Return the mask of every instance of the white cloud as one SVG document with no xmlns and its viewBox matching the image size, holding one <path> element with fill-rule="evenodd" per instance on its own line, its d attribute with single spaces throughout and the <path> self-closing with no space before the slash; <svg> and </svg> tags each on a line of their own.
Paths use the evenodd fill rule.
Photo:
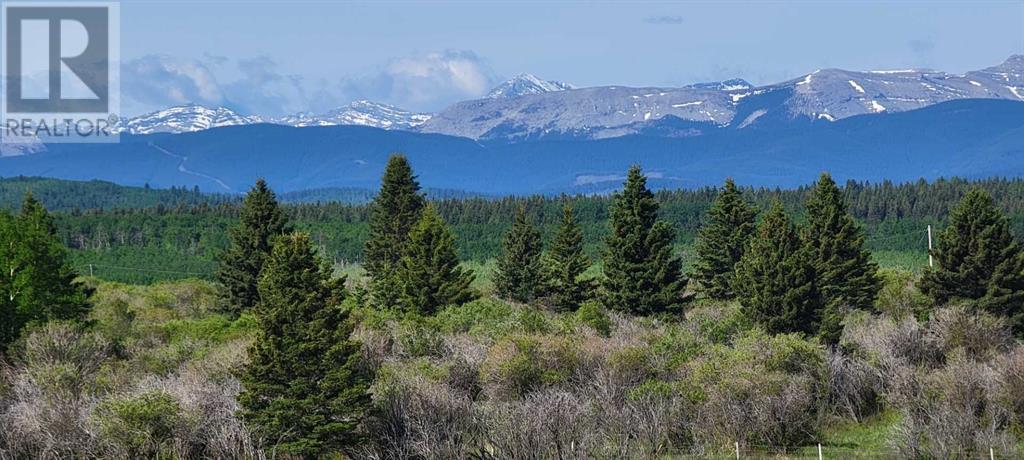
<svg viewBox="0 0 1024 460">
<path fill-rule="evenodd" d="M 217 79 L 208 67 L 199 61 L 162 55 L 148 55 L 125 63 L 122 68 L 121 80 L 123 108 L 126 113 L 149 110 L 170 105 L 189 103 L 212 105 L 222 105 L 226 100 Z"/>
<path fill-rule="evenodd" d="M 413 110 L 430 111 L 438 110 L 454 102 L 482 96 L 499 81 L 484 60 L 471 51 L 448 50 L 391 60 L 380 72 L 365 77 L 348 79 L 342 82 L 343 93 L 355 99 L 362 98 L 379 100 Z"/>
<path fill-rule="evenodd" d="M 449 50 L 393 59 L 378 70 L 361 76 L 312 81 L 283 72 L 277 62 L 266 56 L 243 59 L 231 59 L 206 54 L 200 59 L 189 59 L 160 55 L 148 55 L 125 63 L 122 73 L 123 111 L 128 116 L 181 104 L 223 105 L 246 114 L 277 116 L 299 112 L 322 112 L 359 99 L 367 99 L 391 104 L 411 110 L 436 111 L 458 101 L 480 97 L 499 82 L 485 61 L 471 51 Z M 227 74 L 235 76 L 230 82 L 216 76 Z"/>
<path fill-rule="evenodd" d="M 241 75 L 240 79 L 224 85 L 224 91 L 234 108 L 245 113 L 276 116 L 311 110 L 312 102 L 308 99 L 306 84 L 301 76 L 281 73 L 276 62 L 268 57 L 263 56 L 254 58 L 237 60 L 236 66 Z"/>
</svg>

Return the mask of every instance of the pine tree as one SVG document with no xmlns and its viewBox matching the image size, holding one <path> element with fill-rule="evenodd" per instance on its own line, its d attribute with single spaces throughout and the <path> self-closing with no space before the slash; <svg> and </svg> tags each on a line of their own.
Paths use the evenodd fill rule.
<svg viewBox="0 0 1024 460">
<path fill-rule="evenodd" d="M 755 235 L 737 266 L 733 287 L 747 316 L 771 333 L 803 332 L 809 334 L 817 333 L 822 300 L 815 283 L 816 276 L 810 252 L 802 243 L 797 230 L 784 211 L 781 204 L 775 201 L 760 224 Z"/>
<path fill-rule="evenodd" d="M 76 280 L 77 274 L 67 261 L 67 250 L 58 237 L 53 219 L 42 205 L 30 193 L 25 196 L 20 212 L 15 218 L 5 213 L 0 218 L 0 279 L 0 292 L 4 299 L 0 303 L 0 313 L 3 324 L 0 328 L 0 347 L 4 347 L 17 338 L 25 325 L 53 320 L 83 320 L 91 307 L 88 300 L 93 291 Z"/>
<path fill-rule="evenodd" d="M 544 280 L 541 259 L 542 247 L 541 234 L 527 219 L 525 208 L 521 206 L 516 212 L 512 226 L 503 240 L 502 251 L 497 260 L 497 267 L 494 276 L 495 289 L 498 296 L 510 300 L 524 303 L 533 301 L 544 289 Z"/>
<path fill-rule="evenodd" d="M 638 166 L 633 166 L 629 171 L 623 192 L 615 194 L 611 208 L 611 233 L 606 239 L 606 251 L 604 257 L 604 270 L 606 278 L 603 283 L 606 306 L 640 315 L 647 315 L 668 312 L 679 312 L 687 299 L 684 295 L 688 279 L 683 276 L 680 259 L 672 254 L 675 231 L 665 222 L 657 219 L 658 205 L 653 194 L 646 188 L 646 180 Z"/>
<path fill-rule="evenodd" d="M 421 217 L 410 233 L 404 256 L 399 261 L 396 276 L 401 287 L 401 297 L 400 302 L 407 311 L 414 311 L 431 315 L 446 305 L 459 305 L 471 300 L 476 296 L 470 288 L 473 277 L 471 272 L 460 267 L 453 236 L 432 205 L 428 205 L 424 210 Z"/>
<path fill-rule="evenodd" d="M 575 311 L 588 298 L 593 287 L 591 281 L 582 279 L 582 275 L 590 265 L 590 261 L 584 252 L 582 229 L 577 222 L 571 205 L 567 202 L 563 208 L 561 224 L 549 251 L 544 258 L 547 289 L 554 307 L 559 311 Z"/>
<path fill-rule="evenodd" d="M 826 307 L 821 315 L 820 336 L 826 343 L 837 344 L 842 331 L 841 322 L 848 309 L 872 309 L 881 286 L 881 281 L 877 274 L 878 267 L 871 259 L 870 253 L 864 248 L 864 233 L 849 213 L 842 193 L 828 173 L 823 173 L 813 188 L 810 197 L 805 204 L 807 221 L 802 238 L 810 251 L 818 279 L 817 284 Z"/>
<path fill-rule="evenodd" d="M 21 265 L 16 262 L 20 248 L 19 242 L 16 238 L 17 232 L 15 219 L 6 211 L 0 209 L 0 353 L 19 336 L 23 325 L 17 306 L 17 292 L 14 285 L 14 272 Z"/>
<path fill-rule="evenodd" d="M 723 188 L 716 198 L 708 213 L 708 220 L 700 230 L 695 246 L 697 259 L 694 266 L 693 278 L 699 281 L 703 291 L 709 298 L 722 300 L 734 298 L 735 294 L 732 288 L 736 265 L 741 258 L 756 228 L 755 222 L 756 212 L 744 199 L 732 179 L 727 179 Z"/>
<path fill-rule="evenodd" d="M 357 443 L 356 427 L 370 403 L 368 392 L 369 378 L 362 369 L 359 345 L 350 338 L 353 328 L 347 312 L 338 305 L 344 296 L 340 281 L 331 279 L 330 268 L 318 258 L 306 234 L 296 233 L 279 238 L 267 260 L 259 282 L 260 301 L 254 311 L 258 326 L 255 341 L 250 350 L 250 362 L 240 376 L 244 389 L 239 398 L 244 419 L 269 439 L 274 439 L 276 452 L 309 458 L 320 457 Z"/>
<path fill-rule="evenodd" d="M 239 223 L 229 230 L 230 247 L 221 255 L 216 276 L 219 282 L 225 287 L 224 294 L 227 311 L 235 315 L 252 309 L 260 301 L 257 285 L 265 260 L 271 252 L 273 241 L 279 236 L 290 232 L 290 227 L 276 199 L 274 192 L 270 190 L 263 179 L 259 179 L 246 196 L 241 207 Z"/>
<path fill-rule="evenodd" d="M 406 157 L 396 154 L 390 157 L 384 172 L 380 191 L 371 205 L 370 234 L 365 246 L 363 264 L 371 280 L 371 302 L 380 307 L 392 307 L 398 302 L 401 287 L 394 275 L 409 239 L 409 233 L 419 219 L 426 200 L 420 192 L 420 186 Z"/>
<path fill-rule="evenodd" d="M 1019 332 L 1024 326 L 1024 256 L 1010 231 L 1009 221 L 995 205 L 991 197 L 981 189 L 973 189 L 950 211 L 948 227 L 939 234 L 933 254 L 937 268 L 926 270 L 920 282 L 920 289 L 940 304 L 955 300 L 973 300 L 975 305 L 996 314 L 1006 316 Z"/>
</svg>

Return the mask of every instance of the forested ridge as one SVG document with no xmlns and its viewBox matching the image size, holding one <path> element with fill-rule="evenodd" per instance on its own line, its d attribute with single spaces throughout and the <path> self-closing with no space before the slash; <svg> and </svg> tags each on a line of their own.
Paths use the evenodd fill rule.
<svg viewBox="0 0 1024 460">
<path fill-rule="evenodd" d="M 87 270 L 90 263 L 98 276 L 135 283 L 192 276 L 208 277 L 213 273 L 215 256 L 227 247 L 226 229 L 237 220 L 239 198 L 199 194 L 183 189 L 158 191 L 116 186 L 119 193 L 166 196 L 162 201 L 121 199 L 126 205 L 98 208 L 65 207 L 68 203 L 97 204 L 82 199 L 81 183 L 43 180 L 45 194 L 36 192 L 41 186 L 25 178 L 19 187 L 10 186 L 18 180 L 4 180 L 0 189 L 1 205 L 14 209 L 22 191 L 31 189 L 43 204 L 64 210 L 54 213 L 61 240 L 73 249 L 72 258 L 79 270 Z M 848 182 L 841 187 L 852 215 L 866 228 L 868 248 L 895 265 L 916 270 L 926 256 L 926 225 L 942 226 L 951 206 L 974 185 L 988 191 L 1010 219 L 1015 234 L 1024 234 L 1024 181 L 1018 178 L 971 181 L 957 178 L 932 182 L 919 181 L 905 184 Z M 588 255 L 595 256 L 607 229 L 609 196 L 542 197 L 468 198 L 432 200 L 442 217 L 451 225 L 462 259 L 482 261 L 497 256 L 503 232 L 510 227 L 516 210 L 523 207 L 546 241 L 552 240 L 565 202 L 571 202 L 584 235 L 584 246 Z M 368 233 L 368 205 L 325 202 L 283 205 L 283 211 L 299 230 L 306 231 L 325 257 L 338 264 L 359 263 Z M 713 187 L 694 190 L 665 190 L 654 192 L 660 207 L 660 215 L 677 230 L 676 244 L 687 252 L 717 191 Z M 807 186 L 792 190 L 746 188 L 739 184 L 742 194 L 762 211 L 775 198 L 799 221 L 804 218 L 802 204 L 810 190 Z"/>
</svg>

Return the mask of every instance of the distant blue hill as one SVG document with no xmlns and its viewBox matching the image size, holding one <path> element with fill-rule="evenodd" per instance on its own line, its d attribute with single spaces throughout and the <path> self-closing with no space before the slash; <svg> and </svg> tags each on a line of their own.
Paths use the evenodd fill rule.
<svg viewBox="0 0 1024 460">
<path fill-rule="evenodd" d="M 650 124 L 638 134 L 602 140 L 590 140 L 565 137 L 512 143 L 490 142 L 484 144 L 466 138 L 348 126 L 298 128 L 266 124 L 226 127 L 191 133 L 124 136 L 119 144 L 53 144 L 43 153 L 0 159 L 0 176 L 38 176 L 82 180 L 100 179 L 124 185 L 198 188 L 212 192 L 244 192 L 257 177 L 264 177 L 281 193 L 315 189 L 374 190 L 390 152 L 405 152 L 426 188 L 487 195 L 574 192 L 599 193 L 616 188 L 629 165 L 639 162 L 657 187 L 693 187 L 718 184 L 727 176 L 745 185 L 791 187 L 810 182 L 824 169 L 840 179 L 904 181 L 953 175 L 969 178 L 1024 175 L 1024 102 L 969 99 L 948 102 L 909 112 L 855 116 L 834 122 L 802 118 L 772 121 L 771 116 L 748 128 L 733 126 L 720 128 L 669 118 Z"/>
</svg>

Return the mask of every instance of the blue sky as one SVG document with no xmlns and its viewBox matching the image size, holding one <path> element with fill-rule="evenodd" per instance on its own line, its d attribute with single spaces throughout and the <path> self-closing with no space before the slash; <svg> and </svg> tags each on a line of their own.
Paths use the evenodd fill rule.
<svg viewBox="0 0 1024 460">
<path fill-rule="evenodd" d="M 123 113 L 130 115 L 184 102 L 226 105 L 246 113 L 277 115 L 299 111 L 322 111 L 362 97 L 421 111 L 436 111 L 455 101 L 477 97 L 505 78 L 524 72 L 581 86 L 605 85 L 666 86 L 739 77 L 757 84 L 775 83 L 821 68 L 872 69 L 927 67 L 959 73 L 998 64 L 1011 54 L 1024 53 L 1024 0 L 985 2 L 806 2 L 652 2 L 648 3 L 518 2 L 410 2 L 160 1 L 124 0 L 121 7 Z"/>
</svg>

